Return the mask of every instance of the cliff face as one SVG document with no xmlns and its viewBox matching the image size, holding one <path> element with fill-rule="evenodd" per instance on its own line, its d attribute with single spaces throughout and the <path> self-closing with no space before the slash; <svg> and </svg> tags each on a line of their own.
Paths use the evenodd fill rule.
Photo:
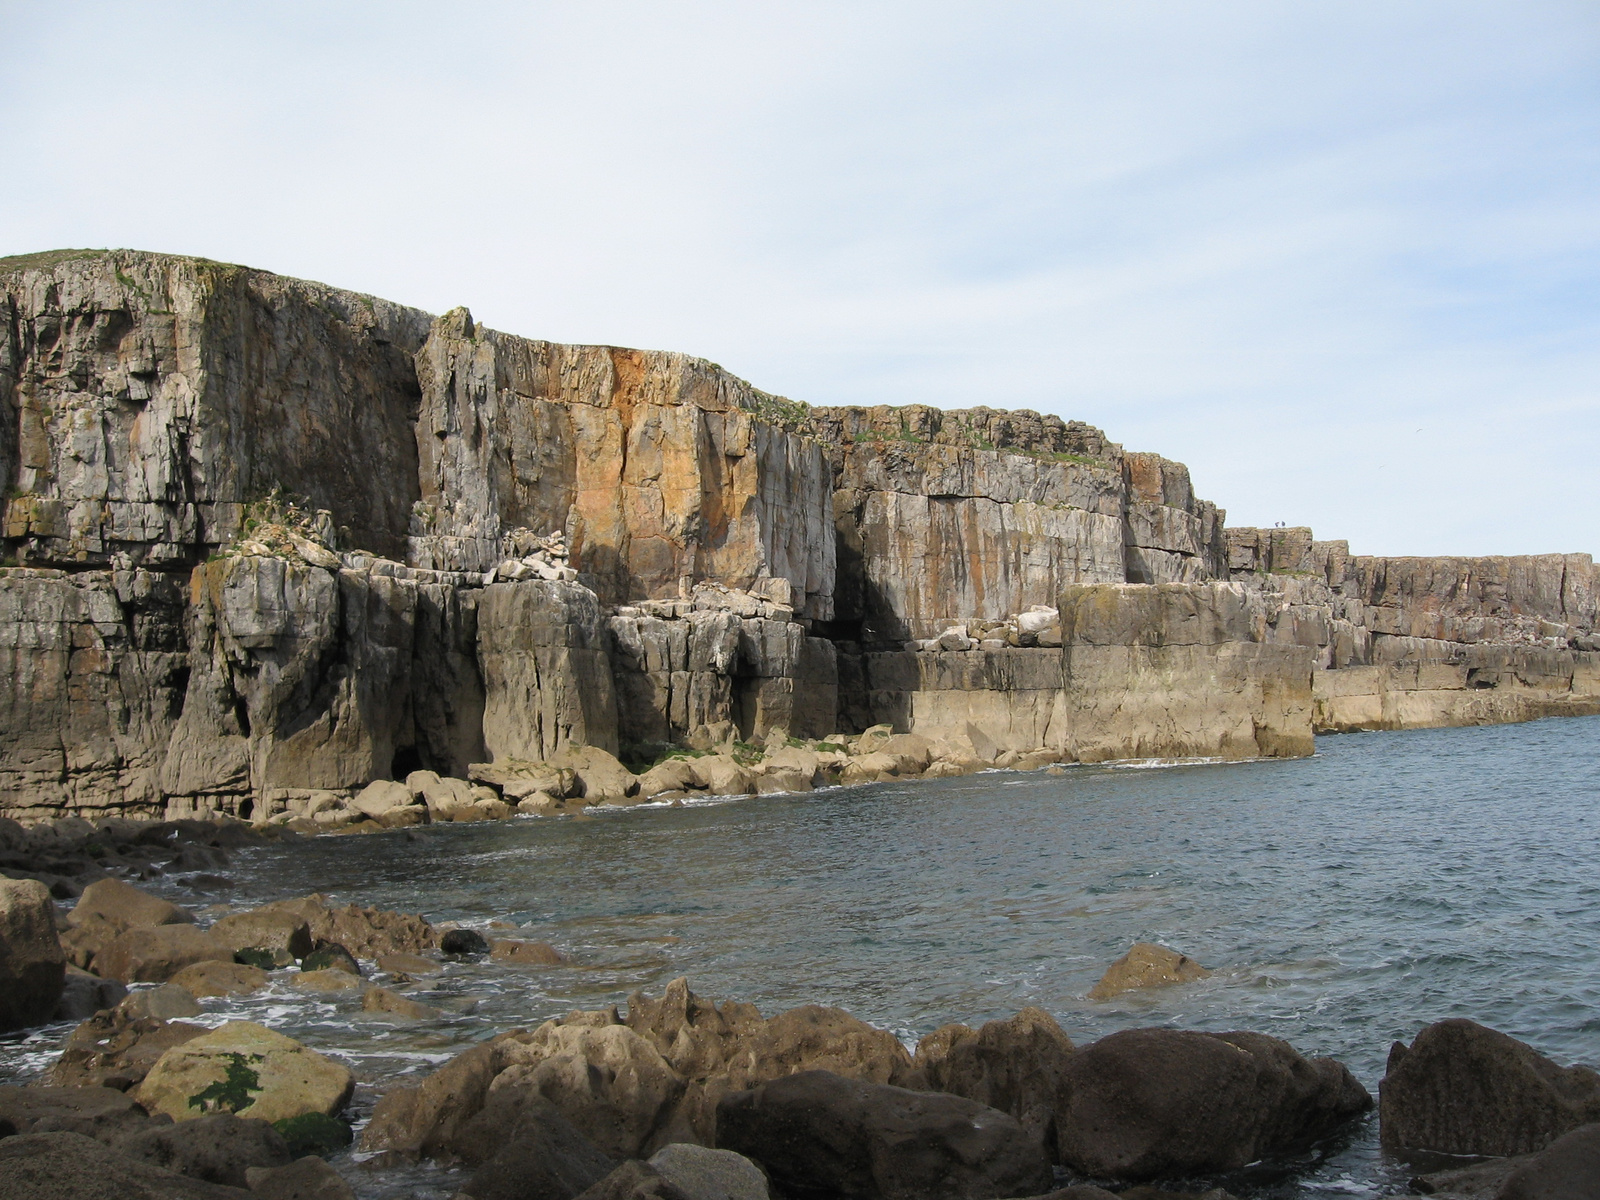
<svg viewBox="0 0 1600 1200">
<path fill-rule="evenodd" d="M 482 758 L 540 759 L 586 744 L 612 750 L 687 740 L 702 725 L 815 737 L 885 721 L 907 731 L 959 731 L 1019 753 L 1045 747 L 1071 758 L 1306 754 L 1313 729 L 1396 727 L 1600 710 L 1599 576 L 1588 555 L 1477 559 L 1365 559 L 1301 530 L 1225 530 L 1222 510 L 1195 497 L 1186 467 L 1153 454 L 1130 453 L 1080 422 L 983 408 L 812 408 L 763 393 L 708 362 L 683 355 L 533 341 L 481 328 L 464 309 L 437 318 L 373 298 L 208 261 L 111 250 L 0 260 L 0 536 L 0 811 L 22 814 L 190 811 L 276 806 L 424 767 L 459 776 Z"/>
</svg>

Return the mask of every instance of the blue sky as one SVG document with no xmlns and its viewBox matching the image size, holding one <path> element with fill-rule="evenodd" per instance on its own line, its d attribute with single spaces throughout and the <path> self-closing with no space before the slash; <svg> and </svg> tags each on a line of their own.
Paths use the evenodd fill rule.
<svg viewBox="0 0 1600 1200">
<path fill-rule="evenodd" d="M 488 325 L 532 336 L 682 350 L 710 357 L 764 388 L 810 402 L 1022 406 L 1094 422 L 1126 446 L 1181 459 L 1234 524 L 1303 523 L 1366 554 L 1598 551 L 1595 455 L 1600 436 L 1600 6 L 1565 2 L 1122 0 L 1020 4 L 887 3 L 36 4 L 0 0 L 0 253 L 100 244 L 193 253 L 313 278 L 440 311 L 464 302 Z"/>
</svg>

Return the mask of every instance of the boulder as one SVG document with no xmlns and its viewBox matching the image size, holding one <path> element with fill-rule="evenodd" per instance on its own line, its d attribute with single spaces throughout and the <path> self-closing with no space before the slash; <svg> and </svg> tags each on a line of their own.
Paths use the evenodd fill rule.
<svg viewBox="0 0 1600 1200">
<path fill-rule="evenodd" d="M 451 1150 L 474 1169 L 465 1189 L 475 1200 L 571 1200 L 604 1178 L 617 1164 L 585 1137 L 548 1102 L 521 1089 L 502 1089 L 462 1128 L 451 1143 Z"/>
<path fill-rule="evenodd" d="M 54 905 L 49 890 L 39 881 L 0 878 L 0 1033 L 49 1021 L 62 996 L 65 981 L 66 957 L 56 931 Z"/>
<path fill-rule="evenodd" d="M 750 773 L 729 754 L 706 755 L 693 761 L 694 780 L 697 786 L 713 795 L 745 795 L 754 791 Z"/>
<path fill-rule="evenodd" d="M 1092 1177 L 1137 1180 L 1234 1170 L 1265 1156 L 1293 1151 L 1320 1139 L 1373 1106 L 1370 1096 L 1342 1065 L 1328 1058 L 1306 1060 L 1282 1040 L 1252 1033 L 1213 1034 L 1161 1028 L 1127 1030 L 1107 1036 L 1068 1057 L 1064 1067 L 1062 1097 L 1057 1109 L 1057 1133 L 1061 1162 Z"/>
<path fill-rule="evenodd" d="M 463 928 L 449 930 L 443 935 L 440 945 L 441 951 L 448 955 L 474 955 L 490 953 L 490 943 L 483 935 L 475 930 Z"/>
<path fill-rule="evenodd" d="M 356 1200 L 356 1194 L 348 1182 L 320 1156 L 309 1155 L 283 1166 L 271 1167 L 249 1166 L 244 1173 L 253 1200 Z"/>
<path fill-rule="evenodd" d="M 291 1155 L 280 1134 L 265 1120 L 238 1117 L 230 1113 L 221 1112 L 173 1124 L 153 1124 L 117 1140 L 114 1148 L 129 1157 L 200 1180 L 237 1187 L 246 1187 L 246 1169 L 281 1167 L 291 1162 Z"/>
<path fill-rule="evenodd" d="M 755 779 L 757 793 L 763 795 L 812 791 L 812 774 L 786 769 L 769 770 Z"/>
<path fill-rule="evenodd" d="M 201 1181 L 123 1155 L 91 1138 L 75 1132 L 41 1132 L 0 1139 L 0 1200 L 251 1200 L 251 1194 L 240 1189 Z"/>
<path fill-rule="evenodd" d="M 564 957 L 552 946 L 545 942 L 527 941 L 508 939 L 497 939 L 492 943 L 490 954 L 492 959 L 519 965 L 558 965 L 565 961 Z"/>
<path fill-rule="evenodd" d="M 67 915 L 68 924 L 75 927 L 97 922 L 104 922 L 120 930 L 178 924 L 193 924 L 195 919 L 192 913 L 170 902 L 148 894 L 117 879 L 107 877 L 86 887 L 74 907 Z"/>
<path fill-rule="evenodd" d="M 1053 1159 L 1056 1154 L 1055 1112 L 1067 1065 L 1075 1047 L 1050 1014 L 1029 1006 L 1010 1019 L 989 1021 L 976 1031 L 964 1025 L 947 1025 L 920 1040 L 914 1061 L 932 1088 L 958 1095 L 1013 1115 L 1039 1139 Z"/>
<path fill-rule="evenodd" d="M 353 904 L 331 909 L 320 894 L 306 897 L 275 902 L 253 911 L 284 911 L 306 919 L 316 946 L 335 943 L 357 956 L 370 958 L 382 953 L 401 951 L 416 953 L 436 947 L 438 938 L 432 926 L 418 915 L 358 906 Z"/>
<path fill-rule="evenodd" d="M 898 774 L 917 774 L 926 769 L 932 760 L 932 744 L 928 738 L 914 734 L 897 734 L 881 741 L 876 748 L 878 752 L 894 755 L 900 764 Z"/>
<path fill-rule="evenodd" d="M 1541 1151 L 1516 1165 L 1507 1176 L 1494 1200 L 1600 1200 L 1600 1124 L 1588 1124 L 1571 1131 L 1554 1140 Z"/>
<path fill-rule="evenodd" d="M 889 1032 L 872 1027 L 840 1009 L 809 1004 L 780 1014 L 742 1034 L 730 1055 L 727 1072 L 732 1090 L 740 1089 L 791 1074 L 821 1070 L 849 1078 L 862 1079 L 876 1083 L 921 1086 L 922 1079 L 905 1047 Z"/>
<path fill-rule="evenodd" d="M 412 806 L 413 794 L 410 788 L 404 783 L 388 780 L 379 780 L 368 784 L 350 801 L 350 808 L 376 819 L 395 809 Z"/>
<path fill-rule="evenodd" d="M 98 1086 L 32 1086 L 0 1085 L 0 1121 L 21 1134 L 61 1131 L 75 1132 L 107 1142 L 143 1129 L 149 1124 L 149 1115 L 121 1090 Z"/>
<path fill-rule="evenodd" d="M 442 1015 L 440 1010 L 414 1001 L 390 990 L 370 986 L 362 994 L 362 1009 L 366 1012 L 413 1020 L 431 1019 Z"/>
<path fill-rule="evenodd" d="M 249 994 L 266 986 L 269 981 L 267 972 L 259 968 L 241 963 L 212 960 L 194 963 L 174 973 L 168 982 L 182 987 L 197 997 L 229 996 Z"/>
<path fill-rule="evenodd" d="M 690 1200 L 769 1200 L 769 1190 L 763 1172 L 747 1158 L 730 1150 L 710 1148 L 694 1144 L 675 1143 L 662 1147 L 646 1163 L 662 1179 Z"/>
<path fill-rule="evenodd" d="M 668 759 L 657 764 L 638 777 L 638 796 L 648 798 L 665 792 L 689 790 L 697 786 L 695 771 L 691 763 L 684 759 Z"/>
<path fill-rule="evenodd" d="M 114 980 L 106 979 L 69 964 L 66 967 L 62 994 L 50 1019 L 56 1021 L 82 1021 L 102 1010 L 112 1008 L 128 994 L 126 987 Z"/>
<path fill-rule="evenodd" d="M 848 785 L 875 782 L 883 778 L 898 775 L 902 762 L 900 756 L 878 751 L 856 755 L 846 762 L 840 776 L 841 783 Z"/>
<path fill-rule="evenodd" d="M 135 991 L 117 1004 L 118 1014 L 127 1020 L 152 1019 L 165 1021 L 198 1015 L 201 1008 L 192 992 L 182 986 L 169 981 L 154 988 Z"/>
<path fill-rule="evenodd" d="M 513 811 L 513 807 L 497 797 L 480 797 L 475 798 L 471 810 L 477 815 L 477 819 L 500 820 L 509 817 Z M 452 819 L 459 820 L 465 810 L 458 809 L 452 815 Z"/>
<path fill-rule="evenodd" d="M 360 976 L 339 968 L 327 968 L 297 972 L 289 978 L 290 984 L 298 990 L 318 992 L 340 992 L 361 990 L 366 986 Z"/>
<path fill-rule="evenodd" d="M 375 819 L 378 825 L 388 829 L 425 824 L 429 822 L 429 812 L 425 805 L 406 805 L 389 809 Z"/>
<path fill-rule="evenodd" d="M 233 1021 L 166 1052 L 140 1085 L 135 1097 L 148 1111 L 165 1113 L 179 1122 L 220 1110 L 273 1122 L 316 1111 L 332 1117 L 347 1103 L 355 1082 L 349 1070 L 341 1064 L 255 1022 Z"/>
<path fill-rule="evenodd" d="M 130 1018 L 120 1010 L 98 1012 L 69 1033 L 60 1056 L 47 1073 L 46 1082 L 57 1087 L 109 1087 L 124 1091 L 137 1085 L 169 1050 L 206 1033 L 204 1027 L 180 1021 L 166 1021 L 150 1018 Z"/>
<path fill-rule="evenodd" d="M 302 971 L 308 973 L 323 971 L 337 971 L 358 976 L 362 973 L 358 961 L 343 945 L 331 942 L 318 945 L 313 951 L 305 956 L 302 962 Z"/>
<path fill-rule="evenodd" d="M 223 916 L 211 926 L 210 932 L 237 952 L 244 950 L 264 950 L 277 952 L 276 957 L 282 960 L 275 965 L 285 966 L 309 954 L 314 946 L 309 924 L 303 917 L 282 910 L 258 909 Z"/>
<path fill-rule="evenodd" d="M 1409 1047 L 1397 1042 L 1392 1046 L 1379 1093 L 1380 1140 L 1385 1147 L 1455 1154 L 1506 1156 L 1533 1153 L 1569 1131 L 1600 1120 L 1600 1074 L 1581 1066 L 1562 1068 L 1517 1039 L 1465 1019 L 1451 1018 L 1425 1027 Z"/>
<path fill-rule="evenodd" d="M 170 924 L 152 927 L 133 927 L 118 935 L 94 956 L 94 966 L 97 973 L 124 983 L 166 981 L 183 968 L 195 963 L 214 960 L 232 962 L 234 955 L 233 949 L 215 935 L 187 924 Z"/>
<path fill-rule="evenodd" d="M 717 1144 L 758 1161 L 780 1190 L 794 1195 L 905 1200 L 968 1197 L 1031 1196 L 1047 1191 L 1053 1179 L 1050 1163 L 1036 1140 L 1011 1116 L 967 1099 L 942 1093 L 918 1092 L 819 1071 L 806 1071 L 725 1096 L 717 1106 Z"/>
<path fill-rule="evenodd" d="M 1209 976 L 1213 973 L 1186 956 L 1165 947 L 1143 942 L 1133 945 L 1122 957 L 1112 964 L 1088 994 L 1090 1000 L 1104 1000 L 1134 989 L 1168 986 L 1188 982 Z"/>
<path fill-rule="evenodd" d="M 650 1042 L 624 1025 L 569 1025 L 547 1022 L 524 1044 L 512 1044 L 512 1063 L 491 1083 L 490 1094 L 512 1087 L 548 1101 L 601 1151 L 619 1158 L 637 1157 L 644 1152 L 684 1092 L 684 1082 Z"/>
<path fill-rule="evenodd" d="M 414 799 L 423 803 L 435 818 L 449 819 L 457 809 L 470 807 L 474 799 L 469 781 L 441 776 L 432 771 L 420 770 L 409 774 L 404 785 Z"/>
<path fill-rule="evenodd" d="M 798 746 L 785 745 L 774 750 L 766 755 L 763 765 L 769 770 L 780 770 L 798 773 L 806 777 L 808 781 L 814 784 L 817 774 L 823 765 L 823 758 L 817 751 Z"/>
<path fill-rule="evenodd" d="M 504 1034 L 461 1053 L 419 1083 L 393 1086 L 380 1097 L 360 1140 L 364 1152 L 393 1151 L 404 1155 L 433 1154 L 451 1147 L 462 1127 L 482 1110 L 492 1081 L 508 1064 L 510 1052 L 519 1046 L 518 1034 Z"/>
<path fill-rule="evenodd" d="M 620 801 L 637 795 L 639 790 L 638 780 L 614 756 L 598 746 L 569 746 L 551 758 L 551 765 L 571 769 L 575 774 L 577 794 L 591 803 Z"/>
</svg>

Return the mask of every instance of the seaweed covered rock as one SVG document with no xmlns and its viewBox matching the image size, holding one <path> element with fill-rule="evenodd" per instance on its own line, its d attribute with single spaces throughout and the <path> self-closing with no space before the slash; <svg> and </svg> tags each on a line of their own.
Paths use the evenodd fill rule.
<svg viewBox="0 0 1600 1200">
<path fill-rule="evenodd" d="M 345 1066 L 257 1023 L 233 1021 L 166 1052 L 140 1085 L 135 1098 L 148 1109 L 184 1121 L 215 1112 L 228 1112 L 273 1122 L 316 1111 L 330 1116 L 342 1109 L 353 1089 L 354 1078 Z"/>
</svg>

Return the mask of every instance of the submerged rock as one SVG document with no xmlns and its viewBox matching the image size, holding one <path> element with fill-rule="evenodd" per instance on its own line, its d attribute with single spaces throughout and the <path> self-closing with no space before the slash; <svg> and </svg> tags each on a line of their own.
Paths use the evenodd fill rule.
<svg viewBox="0 0 1600 1200">
<path fill-rule="evenodd" d="M 1133 945 L 1125 955 L 1110 966 L 1100 980 L 1087 994 L 1090 1000 L 1106 1000 L 1131 990 L 1168 986 L 1189 982 L 1210 976 L 1212 972 L 1186 956 L 1167 947 L 1141 942 Z"/>
</svg>

